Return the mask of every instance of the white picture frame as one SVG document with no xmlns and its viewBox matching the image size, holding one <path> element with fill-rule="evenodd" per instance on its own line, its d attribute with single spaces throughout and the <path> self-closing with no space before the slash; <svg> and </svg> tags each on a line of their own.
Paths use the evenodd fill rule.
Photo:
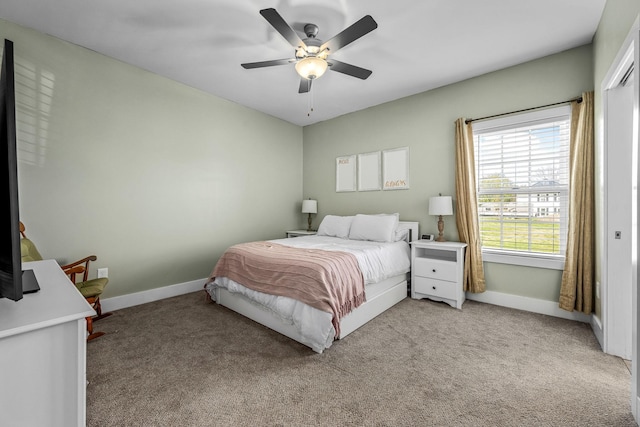
<svg viewBox="0 0 640 427">
<path fill-rule="evenodd" d="M 358 154 L 358 191 L 377 191 L 381 190 L 381 152 L 379 151 L 374 152 Z"/>
<path fill-rule="evenodd" d="M 341 156 L 336 158 L 336 192 L 351 192 L 356 191 L 356 155 L 350 155 L 348 156 Z"/>
<path fill-rule="evenodd" d="M 410 160 L 409 153 L 409 147 L 401 147 L 382 151 L 382 176 L 383 190 L 396 190 L 409 189 L 409 164 Z"/>
</svg>

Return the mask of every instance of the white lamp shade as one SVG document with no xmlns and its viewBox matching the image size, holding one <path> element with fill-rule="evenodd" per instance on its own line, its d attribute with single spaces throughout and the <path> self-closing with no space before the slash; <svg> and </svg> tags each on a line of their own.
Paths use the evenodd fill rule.
<svg viewBox="0 0 640 427">
<path fill-rule="evenodd" d="M 317 200 L 306 199 L 308 200 L 303 200 L 302 205 L 302 213 L 309 213 L 316 214 L 317 212 Z"/>
<path fill-rule="evenodd" d="M 453 215 L 452 200 L 452 196 L 437 196 L 429 198 L 429 215 Z"/>
<path fill-rule="evenodd" d="M 318 78 L 322 76 L 326 70 L 328 66 L 327 62 L 323 59 L 318 57 L 310 56 L 300 60 L 296 63 L 295 68 L 298 74 L 302 77 L 306 79 L 310 80 Z"/>
</svg>

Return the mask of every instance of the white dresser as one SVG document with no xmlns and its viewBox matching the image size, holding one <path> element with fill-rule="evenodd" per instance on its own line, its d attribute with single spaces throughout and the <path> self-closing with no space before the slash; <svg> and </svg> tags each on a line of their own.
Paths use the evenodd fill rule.
<svg viewBox="0 0 640 427">
<path fill-rule="evenodd" d="M 428 298 L 433 300 L 446 302 L 453 307 L 460 309 L 465 299 L 462 282 L 464 273 L 464 251 L 467 245 L 459 242 L 438 242 L 421 240 L 411 242 L 411 298 L 417 299 Z"/>
<path fill-rule="evenodd" d="M 23 269 L 33 269 L 41 289 L 34 294 L 25 294 L 21 300 L 16 302 L 0 298 L 0 426 L 46 426 L 55 427 L 84 426 L 86 421 L 86 317 L 96 314 L 54 260 L 23 263 Z"/>
</svg>

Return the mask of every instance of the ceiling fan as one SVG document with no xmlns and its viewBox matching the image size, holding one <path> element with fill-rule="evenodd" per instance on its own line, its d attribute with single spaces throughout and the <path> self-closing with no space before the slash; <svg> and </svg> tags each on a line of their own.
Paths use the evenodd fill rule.
<svg viewBox="0 0 640 427">
<path fill-rule="evenodd" d="M 310 91 L 312 81 L 322 76 L 327 68 L 344 74 L 365 80 L 371 75 L 372 71 L 329 58 L 328 56 L 377 28 L 377 22 L 368 14 L 332 38 L 325 42 L 317 38 L 318 28 L 315 24 L 305 24 L 304 29 L 307 38 L 303 41 L 274 8 L 260 10 L 260 14 L 288 41 L 295 50 L 294 58 L 240 64 L 243 68 L 248 69 L 290 64 L 295 62 L 295 69 L 301 77 L 299 93 L 305 93 Z"/>
</svg>

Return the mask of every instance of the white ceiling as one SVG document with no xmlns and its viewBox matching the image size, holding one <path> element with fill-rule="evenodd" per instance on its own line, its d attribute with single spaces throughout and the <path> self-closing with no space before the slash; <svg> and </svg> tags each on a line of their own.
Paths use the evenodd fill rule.
<svg viewBox="0 0 640 427">
<path fill-rule="evenodd" d="M 54 36 L 293 123 L 304 126 L 582 45 L 590 43 L 598 25 L 606 0 L 276 0 L 268 1 L 204 0 L 0 0 L 0 17 Z M 335 59 L 372 70 L 373 74 L 366 81 L 330 71 L 313 83 L 311 94 L 298 94 L 299 79 L 292 64 L 251 70 L 242 69 L 241 63 L 293 57 L 293 49 L 259 13 L 260 9 L 272 7 L 305 39 L 302 28 L 308 22 L 319 26 L 318 38 L 326 41 L 368 13 L 377 21 L 379 28 L 331 55 Z"/>
</svg>

